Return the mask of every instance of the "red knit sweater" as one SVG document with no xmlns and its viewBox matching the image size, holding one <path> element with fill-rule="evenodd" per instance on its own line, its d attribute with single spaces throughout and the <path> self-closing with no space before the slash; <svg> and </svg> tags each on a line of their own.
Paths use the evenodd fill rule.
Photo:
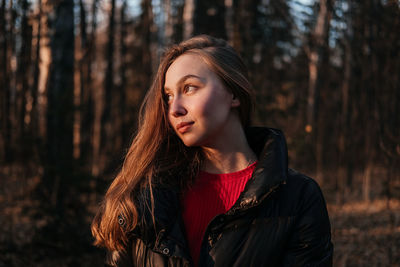
<svg viewBox="0 0 400 267">
<path fill-rule="evenodd" d="M 232 173 L 224 174 L 213 174 L 201 171 L 194 185 L 185 193 L 183 201 L 183 218 L 185 226 L 187 238 L 189 244 L 190 252 L 196 266 L 198 261 L 202 239 L 208 223 L 218 214 L 226 213 L 234 204 L 243 190 L 247 181 L 250 179 L 256 164 L 256 162 L 243 170 Z"/>
</svg>

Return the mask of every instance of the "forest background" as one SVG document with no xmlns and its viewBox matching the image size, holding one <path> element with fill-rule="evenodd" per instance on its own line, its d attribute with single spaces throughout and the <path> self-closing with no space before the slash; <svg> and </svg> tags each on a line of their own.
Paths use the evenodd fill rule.
<svg viewBox="0 0 400 267">
<path fill-rule="evenodd" d="M 257 100 L 254 123 L 282 129 L 287 137 L 291 167 L 314 177 L 321 186 L 328 204 L 332 227 L 332 239 L 335 245 L 334 266 L 400 266 L 400 1 L 392 0 L 173 0 L 0 0 L 0 266 L 102 266 L 105 252 L 92 246 L 90 223 L 106 188 L 121 167 L 124 156 L 135 132 L 139 107 L 151 81 L 165 47 L 197 34 L 205 33 L 226 39 L 242 56 L 249 69 Z"/>
</svg>

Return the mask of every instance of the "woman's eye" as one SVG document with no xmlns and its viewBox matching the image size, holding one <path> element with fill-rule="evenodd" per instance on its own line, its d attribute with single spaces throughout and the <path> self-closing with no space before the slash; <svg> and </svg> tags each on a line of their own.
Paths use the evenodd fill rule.
<svg viewBox="0 0 400 267">
<path fill-rule="evenodd" d="M 185 93 L 193 93 L 191 92 L 195 91 L 196 87 L 192 85 L 186 85 L 184 88 Z"/>
<path fill-rule="evenodd" d="M 173 97 L 171 94 L 165 94 L 165 99 L 167 103 L 170 103 L 172 101 Z"/>
</svg>

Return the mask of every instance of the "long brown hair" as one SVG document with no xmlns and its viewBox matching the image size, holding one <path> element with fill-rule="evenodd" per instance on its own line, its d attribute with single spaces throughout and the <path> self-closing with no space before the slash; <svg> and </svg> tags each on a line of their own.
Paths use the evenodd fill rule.
<svg viewBox="0 0 400 267">
<path fill-rule="evenodd" d="M 228 45 L 226 41 L 205 35 L 200 35 L 173 46 L 166 52 L 160 64 L 153 83 L 146 95 L 139 112 L 139 118 L 138 131 L 126 155 L 122 168 L 110 186 L 98 211 L 92 223 L 91 229 L 97 246 L 103 246 L 110 250 L 123 250 L 128 240 L 127 233 L 133 231 L 138 222 L 138 205 L 135 194 L 144 188 L 150 189 L 151 208 L 154 207 L 154 199 L 151 192 L 155 183 L 163 182 L 178 186 L 180 190 L 194 179 L 197 174 L 203 159 L 201 149 L 197 147 L 186 147 L 176 135 L 169 124 L 167 115 L 168 109 L 164 94 L 165 73 L 174 60 L 184 53 L 193 53 L 200 56 L 210 69 L 215 72 L 224 84 L 239 100 L 238 114 L 244 127 L 248 126 L 250 122 L 250 116 L 253 106 L 251 86 L 248 79 L 247 69 L 238 55 L 232 47 Z M 122 216 L 125 224 L 121 227 L 119 220 Z M 176 175 L 163 175 L 168 173 Z M 153 219 L 155 215 L 152 209 Z M 167 179 L 165 182 L 160 179 Z"/>
</svg>

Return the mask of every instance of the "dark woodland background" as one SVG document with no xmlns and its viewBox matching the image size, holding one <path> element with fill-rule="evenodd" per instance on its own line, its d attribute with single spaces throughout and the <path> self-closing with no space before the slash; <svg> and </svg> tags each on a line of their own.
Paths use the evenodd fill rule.
<svg viewBox="0 0 400 267">
<path fill-rule="evenodd" d="M 0 266 L 102 266 L 105 251 L 93 247 L 89 226 L 101 197 L 122 164 L 123 157 L 135 132 L 138 108 L 149 86 L 163 50 L 169 45 L 197 34 L 204 33 L 227 39 L 243 57 L 249 68 L 258 101 L 253 124 L 280 128 L 286 133 L 291 166 L 315 178 L 321 185 L 328 203 L 335 249 L 334 266 L 400 266 L 400 2 L 396 0 L 185 0 L 0 0 Z"/>
</svg>

